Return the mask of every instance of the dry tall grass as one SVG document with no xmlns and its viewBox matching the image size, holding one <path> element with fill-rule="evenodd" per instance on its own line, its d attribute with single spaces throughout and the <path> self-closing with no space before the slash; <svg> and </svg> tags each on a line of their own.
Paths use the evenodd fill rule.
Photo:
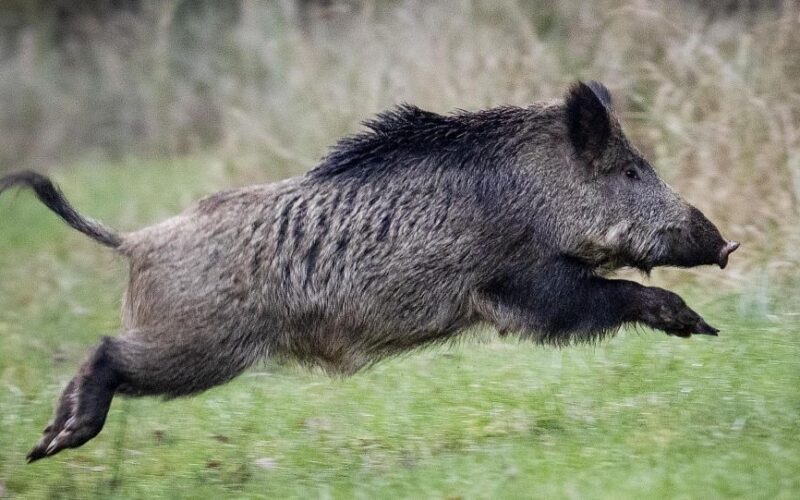
<svg viewBox="0 0 800 500">
<path fill-rule="evenodd" d="M 298 173 L 312 166 L 334 139 L 357 129 L 359 121 L 397 102 L 408 101 L 443 113 L 456 107 L 474 109 L 500 104 L 519 104 L 557 96 L 576 78 L 596 78 L 611 87 L 630 135 L 671 182 L 724 228 L 726 235 L 746 243 L 727 276 L 743 283 L 797 285 L 800 237 L 800 7 L 793 1 L 737 10 L 709 9 L 709 2 L 663 0 L 560 2 L 537 0 L 465 1 L 345 2 L 300 13 L 296 3 L 243 0 L 228 18 L 207 7 L 186 11 L 186 2 L 146 2 L 142 16 L 87 27 L 91 41 L 68 50 L 52 50 L 35 23 L 6 47 L 0 65 L 0 143 L 7 165 L 43 159 L 50 163 L 88 148 L 123 154 L 180 154 L 206 148 L 231 161 L 243 181 Z"/>
</svg>

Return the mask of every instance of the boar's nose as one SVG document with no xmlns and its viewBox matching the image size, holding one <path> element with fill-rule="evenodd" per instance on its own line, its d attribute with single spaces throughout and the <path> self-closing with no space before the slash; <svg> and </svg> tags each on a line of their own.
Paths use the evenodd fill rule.
<svg viewBox="0 0 800 500">
<path fill-rule="evenodd" d="M 733 241 L 728 241 L 723 247 L 720 251 L 718 263 L 721 269 L 725 268 L 728 262 L 729 255 L 735 251 L 740 245 L 740 243 Z"/>
</svg>

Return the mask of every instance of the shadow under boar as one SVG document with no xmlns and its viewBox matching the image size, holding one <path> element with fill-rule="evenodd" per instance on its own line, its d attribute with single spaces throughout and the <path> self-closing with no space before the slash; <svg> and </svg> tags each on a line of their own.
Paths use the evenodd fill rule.
<svg viewBox="0 0 800 500">
<path fill-rule="evenodd" d="M 477 323 L 542 343 L 561 344 L 599 338 L 628 323 L 638 323 L 679 336 L 718 333 L 671 291 L 603 277 L 604 273 L 625 266 L 647 271 L 656 266 L 724 265 L 739 243 L 726 241 L 714 225 L 667 186 L 625 136 L 616 117 L 608 90 L 596 81 L 572 86 L 563 100 L 442 116 L 405 104 L 365 124 L 369 131 L 341 140 L 321 163 L 307 174 L 280 182 L 231 190 L 209 196 L 176 217 L 135 232 L 120 234 L 77 213 L 48 178 L 30 171 L 14 173 L 0 179 L 0 191 L 18 185 L 32 188 L 40 200 L 73 227 L 130 259 L 130 274 L 119 337 L 104 337 L 65 388 L 52 421 L 28 456 L 30 462 L 85 443 L 101 431 L 114 394 L 188 396 L 232 379 L 259 359 L 281 357 L 321 366 L 333 373 L 350 374 L 391 354 L 449 339 Z"/>
</svg>

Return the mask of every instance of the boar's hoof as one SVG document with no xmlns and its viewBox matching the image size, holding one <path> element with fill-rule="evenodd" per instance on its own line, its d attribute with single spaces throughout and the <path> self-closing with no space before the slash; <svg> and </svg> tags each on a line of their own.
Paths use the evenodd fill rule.
<svg viewBox="0 0 800 500">
<path fill-rule="evenodd" d="M 718 336 L 719 331 L 717 328 L 713 327 L 705 322 L 705 321 L 701 319 L 695 328 L 693 334 L 700 334 L 714 336 Z"/>
<path fill-rule="evenodd" d="M 728 261 L 729 255 L 735 251 L 740 245 L 740 243 L 733 241 L 729 241 L 720 251 L 718 263 L 720 268 L 723 269 L 726 267 Z"/>
<path fill-rule="evenodd" d="M 673 312 L 674 316 L 668 318 L 664 329 L 668 334 L 686 338 L 694 334 L 716 336 L 718 336 L 719 330 L 710 325 L 694 311 L 684 306 L 684 309 Z"/>
<path fill-rule="evenodd" d="M 103 427 L 104 418 L 92 418 L 95 416 L 77 418 L 71 415 L 62 427 L 51 425 L 44 431 L 44 436 L 29 453 L 26 458 L 29 463 L 55 454 L 66 448 L 74 448 L 82 445 L 97 435 Z"/>
<path fill-rule="evenodd" d="M 719 330 L 711 326 L 698 314 L 687 306 L 681 297 L 674 293 L 666 290 L 654 287 L 648 287 L 643 290 L 640 314 L 640 321 L 652 327 L 663 331 L 668 334 L 680 337 L 689 337 L 694 334 L 717 336 Z"/>
<path fill-rule="evenodd" d="M 718 336 L 719 330 L 706 323 L 703 319 L 700 320 L 693 323 L 695 324 L 682 326 L 666 330 L 667 334 L 685 338 L 691 337 L 693 335 L 701 335 Z"/>
</svg>

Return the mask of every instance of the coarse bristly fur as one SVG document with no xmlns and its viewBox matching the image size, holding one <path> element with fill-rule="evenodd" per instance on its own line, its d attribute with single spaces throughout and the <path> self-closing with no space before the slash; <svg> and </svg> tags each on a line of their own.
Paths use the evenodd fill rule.
<svg viewBox="0 0 800 500">
<path fill-rule="evenodd" d="M 626 323 L 644 324 L 680 336 L 717 333 L 674 293 L 628 281 L 605 279 L 603 273 L 626 265 L 647 271 L 655 266 L 724 265 L 734 248 L 704 216 L 673 192 L 628 142 L 613 111 L 610 92 L 598 82 L 574 84 L 562 101 L 442 115 L 403 105 L 366 123 L 367 131 L 340 141 L 320 164 L 305 176 L 213 194 L 176 217 L 151 227 L 121 235 L 78 214 L 47 178 L 28 171 L 0 179 L 0 191 L 16 185 L 28 186 L 68 224 L 129 258 L 130 275 L 120 336 L 102 339 L 65 389 L 52 422 L 28 458 L 32 461 L 84 443 L 100 432 L 114 394 L 187 396 L 232 379 L 259 359 L 281 356 L 323 366 L 330 372 L 348 374 L 392 354 L 451 339 L 472 325 L 488 324 L 503 332 L 544 343 L 561 344 L 599 338 Z"/>
</svg>

